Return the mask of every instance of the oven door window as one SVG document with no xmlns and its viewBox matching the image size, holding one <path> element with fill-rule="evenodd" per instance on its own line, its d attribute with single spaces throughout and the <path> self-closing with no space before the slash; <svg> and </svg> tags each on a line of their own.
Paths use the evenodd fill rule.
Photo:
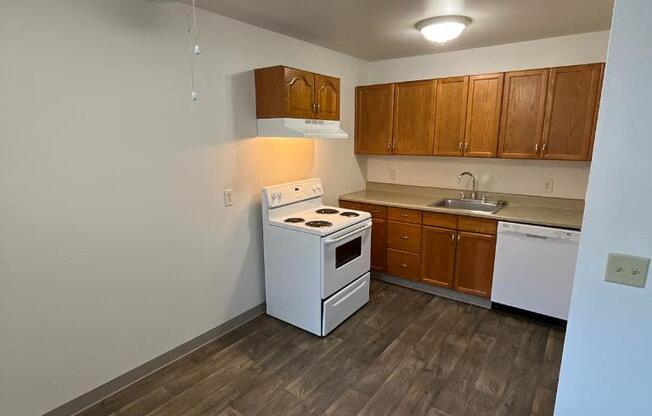
<svg viewBox="0 0 652 416">
<path fill-rule="evenodd" d="M 337 247 L 336 248 L 336 269 L 337 269 L 360 257 L 362 253 L 362 237 L 358 237 Z"/>
</svg>

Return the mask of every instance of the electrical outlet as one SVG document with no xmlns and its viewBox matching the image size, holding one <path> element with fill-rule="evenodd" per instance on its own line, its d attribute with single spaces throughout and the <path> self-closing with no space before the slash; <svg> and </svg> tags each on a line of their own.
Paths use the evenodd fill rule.
<svg viewBox="0 0 652 416">
<path fill-rule="evenodd" d="M 225 189 L 224 192 L 224 205 L 226 206 L 230 206 L 234 205 L 233 198 L 233 189 Z"/>
<path fill-rule="evenodd" d="M 554 182 L 552 178 L 546 178 L 548 179 L 544 179 L 544 183 L 543 192 L 548 193 L 552 193 L 553 191 Z"/>
<path fill-rule="evenodd" d="M 649 267 L 650 259 L 646 258 L 614 253 L 609 253 L 605 275 L 605 280 L 610 282 L 642 288 L 644 288 L 646 283 L 646 279 Z"/>
<path fill-rule="evenodd" d="M 396 180 L 396 169 L 392 168 L 390 169 L 389 170 L 389 180 L 394 181 Z"/>
</svg>

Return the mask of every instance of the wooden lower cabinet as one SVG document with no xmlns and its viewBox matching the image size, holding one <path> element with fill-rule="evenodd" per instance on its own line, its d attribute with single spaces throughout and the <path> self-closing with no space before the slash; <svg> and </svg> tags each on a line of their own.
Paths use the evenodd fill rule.
<svg viewBox="0 0 652 416">
<path fill-rule="evenodd" d="M 420 255 L 418 254 L 392 249 L 387 249 L 387 273 L 394 276 L 412 280 L 418 281 L 420 276 Z"/>
<path fill-rule="evenodd" d="M 454 276 L 457 232 L 453 230 L 424 226 L 422 230 L 421 259 L 421 273 L 420 277 L 423 282 L 447 288 L 453 288 Z"/>
<path fill-rule="evenodd" d="M 387 221 L 383 219 L 373 218 L 372 221 L 371 248 L 371 269 L 380 272 L 385 272 L 387 263 Z"/>
<path fill-rule="evenodd" d="M 458 291 L 477 296 L 486 297 L 490 297 L 491 291 L 496 241 L 495 235 L 482 234 L 460 231 L 457 234 L 457 244 L 455 270 L 454 289 Z"/>
</svg>

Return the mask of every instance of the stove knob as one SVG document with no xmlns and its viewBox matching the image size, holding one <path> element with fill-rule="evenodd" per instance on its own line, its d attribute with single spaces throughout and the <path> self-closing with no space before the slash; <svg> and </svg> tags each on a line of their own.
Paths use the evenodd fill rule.
<svg viewBox="0 0 652 416">
<path fill-rule="evenodd" d="M 282 196 L 281 192 L 278 192 L 277 195 L 277 199 L 280 201 L 282 197 Z"/>
<path fill-rule="evenodd" d="M 319 185 L 316 186 L 317 191 L 321 192 L 321 186 Z"/>
<path fill-rule="evenodd" d="M 276 193 L 272 193 L 271 195 L 272 201 L 275 201 L 276 199 Z"/>
</svg>

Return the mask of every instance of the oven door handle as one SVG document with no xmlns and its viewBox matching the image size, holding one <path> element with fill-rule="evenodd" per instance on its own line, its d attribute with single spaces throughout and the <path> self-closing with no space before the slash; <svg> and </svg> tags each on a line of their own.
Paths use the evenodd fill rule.
<svg viewBox="0 0 652 416">
<path fill-rule="evenodd" d="M 328 239 L 324 241 L 324 245 L 329 245 L 343 240 L 361 232 L 371 228 L 373 224 L 369 223 L 363 227 L 357 229 L 351 232 L 339 237 L 332 239 Z"/>
</svg>

